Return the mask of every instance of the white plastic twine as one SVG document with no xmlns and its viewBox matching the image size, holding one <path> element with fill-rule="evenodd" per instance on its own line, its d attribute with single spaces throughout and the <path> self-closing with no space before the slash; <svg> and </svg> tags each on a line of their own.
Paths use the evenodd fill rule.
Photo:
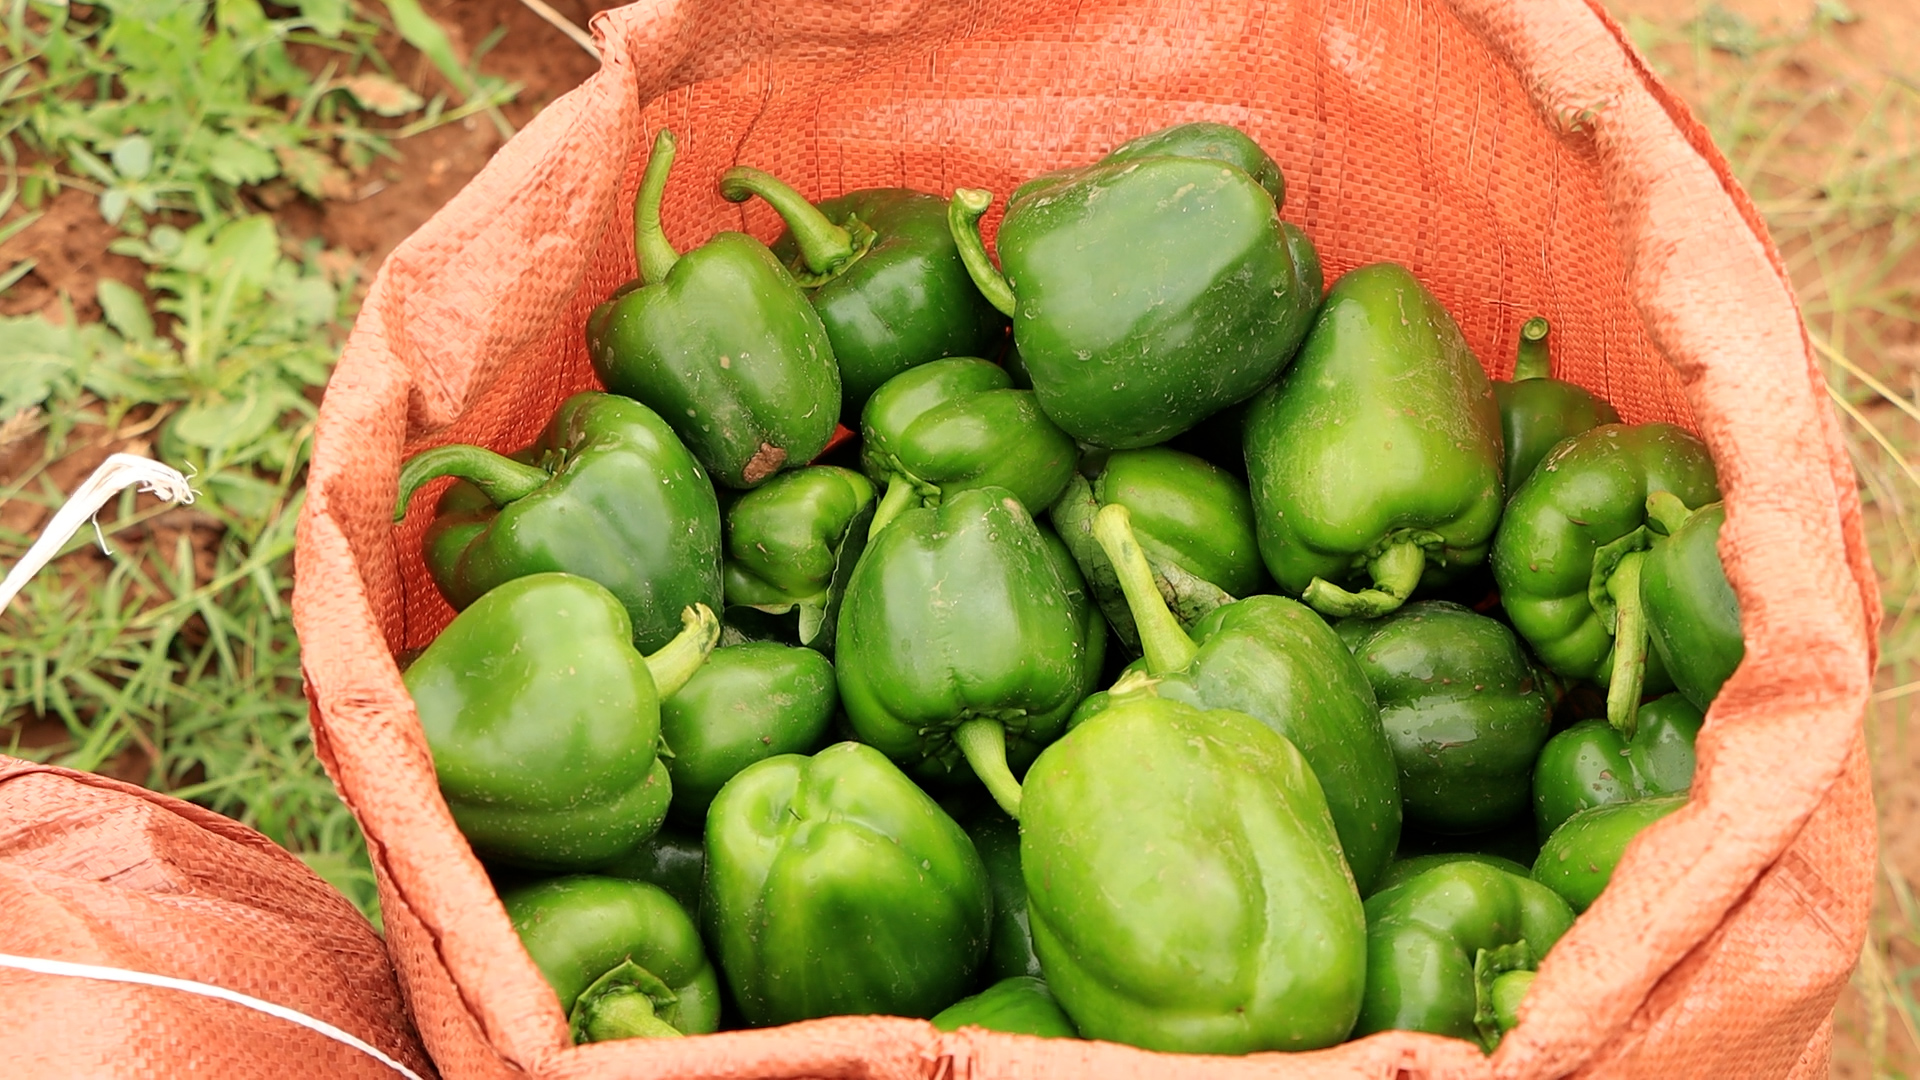
<svg viewBox="0 0 1920 1080">
<path fill-rule="evenodd" d="M 30 549 L 0 583 L 0 613 L 4 611 L 29 580 L 59 553 L 69 539 L 123 489 L 137 485 L 141 490 L 173 503 L 190 504 L 196 495 L 180 472 L 146 457 L 116 452 L 97 468 L 60 509 Z M 110 552 L 96 522 L 93 523 L 103 551 Z"/>
</svg>

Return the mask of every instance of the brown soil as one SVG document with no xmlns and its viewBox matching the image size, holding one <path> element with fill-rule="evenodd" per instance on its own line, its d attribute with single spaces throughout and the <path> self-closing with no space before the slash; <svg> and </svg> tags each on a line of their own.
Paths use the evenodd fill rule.
<svg viewBox="0 0 1920 1080">
<path fill-rule="evenodd" d="M 58 194 L 41 208 L 42 216 L 27 228 L 0 245 L 0 268 L 8 268 L 29 257 L 35 261 L 34 269 L 0 296 L 0 315 L 21 315 L 43 310 L 59 313 L 62 295 L 69 299 L 80 322 L 98 321 L 101 313 L 96 301 L 97 282 L 104 277 L 115 278 L 138 289 L 145 269 L 137 259 L 108 253 L 107 246 L 122 234 L 99 216 L 97 197 L 71 188 Z M 17 205 L 3 220 L 12 221 L 28 212 Z"/>
</svg>

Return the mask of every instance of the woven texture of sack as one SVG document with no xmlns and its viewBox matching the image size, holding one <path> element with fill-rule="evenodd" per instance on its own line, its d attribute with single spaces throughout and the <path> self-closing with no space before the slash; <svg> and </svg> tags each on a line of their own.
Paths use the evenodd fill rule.
<svg viewBox="0 0 1920 1080">
<path fill-rule="evenodd" d="M 198 806 L 95 775 L 0 757 L 0 909 L 8 913 L 0 953 L 118 969 L 213 985 L 294 1010 L 348 1032 L 425 1076 L 432 1072 L 408 1016 L 383 943 L 359 912 L 297 859 L 253 830 Z M 279 1080 L 298 1075 L 389 1080 L 399 1074 L 361 1051 L 279 1017 L 179 990 L 0 967 L 0 1044 L 5 1047 L 0 1072 L 10 1077 L 245 1078 Z"/>
<path fill-rule="evenodd" d="M 295 611 L 323 755 L 372 844 L 397 969 L 428 1048 L 449 1077 L 1457 1077 L 1824 1076 L 1832 1005 L 1862 945 L 1875 844 L 1860 721 L 1869 687 L 1879 609 L 1850 469 L 1778 255 L 1702 128 L 1652 76 L 1606 15 L 1579 0 L 971 0 L 784 0 L 780 3 L 653 0 L 596 17 L 603 70 L 538 116 L 461 195 L 392 255 L 377 277 L 323 406 L 299 545 Z M 1241 125 L 1281 163 L 1289 186 L 1283 216 L 1305 227 L 1334 275 L 1375 259 L 1404 262 L 1448 305 L 1491 374 L 1506 376 L 1519 323 L 1537 313 L 1553 320 L 1556 373 L 1604 394 L 1629 422 L 1675 420 L 1707 439 L 1729 504 L 1721 550 L 1744 609 L 1747 659 L 1710 711 L 1693 802 L 1635 843 L 1607 892 L 1545 962 L 1517 1029 L 1490 1060 L 1463 1043 L 1393 1032 L 1316 1053 L 1227 1059 L 1155 1055 L 1115 1045 L 938 1032 L 919 1020 L 847 1018 L 693 1039 L 570 1047 L 564 1021 L 436 792 L 430 759 L 392 654 L 425 644 L 450 618 L 417 554 L 428 512 L 389 524 L 398 465 L 410 452 L 461 440 L 509 451 L 528 442 L 563 396 L 594 385 L 581 329 L 589 309 L 634 273 L 630 205 L 653 133 L 666 125 L 681 138 L 663 220 L 682 250 L 725 228 L 771 238 L 779 226 L 766 206 L 724 203 L 714 182 L 734 162 L 773 170 L 814 199 L 866 186 L 1009 189 L 1038 171 L 1090 162 L 1126 137 L 1194 118 Z"/>
</svg>

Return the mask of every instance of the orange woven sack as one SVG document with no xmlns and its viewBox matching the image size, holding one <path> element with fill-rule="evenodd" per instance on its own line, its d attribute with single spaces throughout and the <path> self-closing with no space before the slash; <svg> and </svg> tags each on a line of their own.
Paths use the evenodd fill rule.
<svg viewBox="0 0 1920 1080">
<path fill-rule="evenodd" d="M 0 939 L 0 1075 L 26 1078 L 111 1077 L 281 1080 L 295 1074 L 375 1080 L 432 1075 L 380 940 L 357 910 L 298 860 L 252 829 L 200 807 L 111 779 L 0 756 L 0 907 L 8 916 Z"/>
<path fill-rule="evenodd" d="M 299 542 L 295 609 L 324 760 L 370 836 L 399 977 L 434 1060 L 451 1077 L 1460 1077 L 1825 1075 L 1832 1005 L 1861 947 L 1875 844 L 1861 730 L 1879 611 L 1850 471 L 1779 257 L 1706 135 L 1600 11 L 1576 0 L 651 0 L 596 17 L 603 70 L 536 118 L 462 194 L 391 256 L 376 279 L 324 404 Z M 651 138 L 664 125 L 681 137 L 663 219 L 682 250 L 725 228 L 775 235 L 772 211 L 719 198 L 716 175 L 734 162 L 773 170 L 813 198 L 871 186 L 1010 188 L 1042 170 L 1090 162 L 1127 137 L 1195 118 L 1239 124 L 1275 156 L 1288 179 L 1285 215 L 1312 235 L 1332 276 L 1369 260 L 1404 262 L 1447 304 L 1492 375 L 1506 376 L 1519 322 L 1537 313 L 1553 320 L 1558 374 L 1604 394 L 1630 422 L 1673 420 L 1701 433 L 1717 461 L 1729 511 L 1721 549 L 1744 612 L 1748 657 L 1710 711 L 1692 803 L 1635 843 L 1606 894 L 1547 958 L 1516 1029 L 1491 1059 L 1463 1042 L 1394 1032 L 1311 1054 L 1217 1058 L 1158 1055 L 1116 1045 L 936 1030 L 920 1020 L 860 1016 L 689 1039 L 569 1046 L 565 1022 L 448 814 L 393 654 L 425 644 L 450 618 L 417 553 L 428 513 L 389 523 L 402 458 L 447 441 L 519 448 L 566 394 L 594 385 L 582 338 L 587 311 L 634 272 L 630 207 Z"/>
</svg>

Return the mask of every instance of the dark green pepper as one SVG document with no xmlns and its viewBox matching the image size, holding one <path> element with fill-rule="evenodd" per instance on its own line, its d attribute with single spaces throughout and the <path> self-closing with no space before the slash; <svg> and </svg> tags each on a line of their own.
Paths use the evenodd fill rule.
<svg viewBox="0 0 1920 1080">
<path fill-rule="evenodd" d="M 1251 503 L 1244 484 L 1228 473 L 1189 453 L 1159 447 L 1110 453 L 1100 460 L 1090 479 L 1075 474 L 1049 512 L 1054 526 L 1072 553 L 1108 623 L 1130 651 L 1138 652 L 1138 635 L 1113 566 L 1092 536 L 1092 522 L 1100 507 L 1114 502 L 1128 507 L 1135 536 L 1148 561 L 1156 585 L 1181 623 L 1189 626 L 1215 607 L 1261 591 L 1268 581 L 1255 538 Z"/>
<path fill-rule="evenodd" d="M 1529 802 L 1534 761 L 1551 733 L 1553 697 L 1511 630 L 1499 622 L 1443 600 L 1413 603 L 1377 620 L 1343 619 L 1334 629 L 1353 651 L 1374 692 L 1398 768 L 1406 823 L 1441 832 L 1468 833 L 1490 829 L 1525 815 Z"/>
<path fill-rule="evenodd" d="M 1490 384 L 1450 314 L 1405 268 L 1384 262 L 1352 270 L 1334 283 L 1291 369 L 1249 405 L 1244 443 L 1262 558 L 1281 588 L 1328 616 L 1379 616 L 1399 607 L 1419 584 L 1483 562 L 1503 504 L 1500 418 Z M 1340 584 L 1357 576 L 1370 579 L 1368 588 L 1352 593 Z"/>
<path fill-rule="evenodd" d="M 809 758 L 790 754 L 768 759 L 741 772 L 721 791 L 708 816 L 704 920 L 741 1015 L 752 1025 L 777 1024 L 830 1015 L 877 1013 L 928 1018 L 964 994 L 987 951 L 991 900 L 984 868 L 969 838 L 933 801 L 878 751 L 858 743 L 839 743 Z"/>
<path fill-rule="evenodd" d="M 659 652 L 644 657 L 634 649 L 627 613 L 610 592 L 584 577 L 549 573 L 514 579 L 491 591 L 453 620 L 403 674 L 432 754 L 440 788 L 461 831 L 481 856 L 535 869 L 586 870 L 604 866 L 636 850 L 663 821 L 672 794 L 666 765 L 658 757 L 660 700 L 681 688 L 702 663 L 718 638 L 719 623 L 704 604 L 687 610 L 683 632 Z"/>
<path fill-rule="evenodd" d="M 771 642 L 747 642 L 714 651 L 681 689 L 661 705 L 661 737 L 671 753 L 666 765 L 672 782 L 671 815 L 684 826 L 699 828 L 704 822 L 710 804 L 726 781 L 749 765 L 774 755 L 811 752 L 822 742 L 838 702 L 833 666 L 818 651 Z"/>
<path fill-rule="evenodd" d="M 952 770 L 963 757 L 1010 817 L 1019 815 L 1020 786 L 1013 773 L 1061 733 L 1069 714 L 1094 685 L 1103 653 L 1105 632 L 1069 565 L 1061 567 L 1041 531 L 1012 492 L 992 487 L 965 490 L 936 506 L 904 511 L 874 537 L 852 577 L 840 614 L 836 661 L 842 705 L 860 738 L 901 763 Z"/>
<path fill-rule="evenodd" d="M 803 465 L 825 449 L 840 412 L 840 377 L 825 326 L 791 275 L 762 243 L 741 232 L 722 232 L 684 256 L 672 248 L 660 226 L 661 199 L 676 149 L 672 134 L 663 130 L 656 138 L 635 203 L 635 242 L 641 275 L 593 310 L 587 325 L 587 344 L 594 369 L 608 389 L 648 403 L 672 424 L 717 482 L 736 488 L 752 488 L 783 468 Z"/>
<path fill-rule="evenodd" d="M 1074 443 L 1041 412 L 1031 391 L 1012 389 L 1007 371 L 987 361 L 967 356 L 929 361 L 891 379 L 870 398 L 861 419 L 863 468 L 886 492 L 872 522 L 876 534 L 901 511 L 917 505 L 935 505 L 961 491 L 992 486 L 1010 490 L 1031 515 L 1039 513 L 1059 495 L 1072 475 L 1079 455 Z"/>
<path fill-rule="evenodd" d="M 1573 923 L 1574 914 L 1563 899 L 1530 879 L 1479 862 L 1463 861 L 1438 866 L 1373 895 L 1366 902 L 1368 949 L 1366 995 L 1353 1036 L 1388 1030 L 1420 1031 L 1474 1041 L 1490 1053 L 1502 1031 L 1495 1021 L 1492 992 L 1494 978 L 1513 970 L 1532 970 Z"/>
<path fill-rule="evenodd" d="M 986 990 L 957 1002 L 933 1017 L 930 1022 L 941 1031 L 955 1031 L 968 1026 L 1003 1032 L 1053 1038 L 1078 1038 L 1078 1033 L 1041 978 L 1033 976 L 1012 976 L 996 982 Z"/>
<path fill-rule="evenodd" d="M 796 643 L 830 652 L 845 584 L 865 547 L 875 500 L 872 484 L 857 471 L 823 464 L 786 472 L 736 499 L 726 511 L 725 593 L 732 620 L 741 608 L 792 621 L 791 634 Z"/>
<path fill-rule="evenodd" d="M 1686 795 L 1671 795 L 1597 806 L 1574 813 L 1549 836 L 1533 866 L 1532 877 L 1558 894 L 1577 912 L 1585 912 L 1604 890 L 1630 842 L 1650 825 L 1686 805 Z"/>
<path fill-rule="evenodd" d="M 575 1043 L 709 1033 L 718 1029 L 720 1005 L 718 981 L 694 922 L 671 896 L 652 884 L 615 878 L 580 875 L 552 879 L 510 890 L 500 898 L 521 941 L 560 1000 Z"/>
<path fill-rule="evenodd" d="M 842 378 L 842 419 L 856 427 L 867 399 L 888 379 L 914 366 L 943 357 L 989 355 L 1006 333 L 1007 321 L 974 287 L 948 226 L 946 199 L 907 189 L 866 189 L 811 204 L 780 180 L 755 168 L 733 167 L 721 177 L 721 195 L 737 203 L 757 195 L 769 202 L 788 227 L 770 247 L 808 294 L 825 327 Z"/>
<path fill-rule="evenodd" d="M 1651 645 L 1677 689 L 1704 712 L 1744 657 L 1739 603 L 1728 581 L 1718 553 L 1718 537 L 1725 518 L 1725 505 L 1715 502 L 1690 513 L 1678 499 L 1662 491 L 1648 496 L 1649 525 L 1666 539 L 1655 538 L 1643 564 L 1640 594 Z"/>
<path fill-rule="evenodd" d="M 701 886 L 705 863 L 704 838 L 699 832 L 685 833 L 678 831 L 669 824 L 630 853 L 599 871 L 604 875 L 651 883 L 665 890 L 698 923 L 701 913 Z"/>
<path fill-rule="evenodd" d="M 1551 378 L 1547 344 L 1549 322 L 1537 316 L 1526 321 L 1521 328 L 1517 362 L 1511 381 L 1492 384 L 1501 414 L 1505 459 L 1505 489 L 1509 498 L 1555 445 L 1567 438 L 1603 424 L 1620 423 L 1620 417 L 1610 404 L 1575 384 Z"/>
<path fill-rule="evenodd" d="M 1592 807 L 1689 792 L 1695 768 L 1695 743 L 1704 717 L 1683 695 L 1674 693 L 1640 707 L 1636 732 L 1629 741 L 1603 719 L 1584 720 L 1555 735 L 1541 751 L 1533 772 L 1533 796 L 1537 835 L 1544 841 L 1575 813 Z"/>
<path fill-rule="evenodd" d="M 1656 424 L 1599 426 L 1559 444 L 1512 497 L 1495 538 L 1492 566 L 1504 610 L 1537 657 L 1551 670 L 1565 677 L 1593 680 L 1609 687 L 1608 718 L 1629 737 L 1643 686 L 1658 689 L 1666 676 L 1646 664 L 1646 638 L 1639 580 L 1645 550 L 1652 543 L 1645 502 L 1654 492 L 1669 492 L 1688 505 L 1701 505 L 1719 499 L 1713 463 L 1703 443 L 1675 426 Z"/>
<path fill-rule="evenodd" d="M 1197 158 L 1226 162 L 1243 170 L 1272 197 L 1276 210 L 1284 206 L 1285 182 L 1279 166 L 1257 143 L 1239 129 L 1223 123 L 1201 121 L 1178 125 L 1137 137 L 1117 147 L 1106 155 L 1105 161 L 1118 161 L 1157 156 Z M 1010 202 L 1021 195 L 1018 190 Z"/>
<path fill-rule="evenodd" d="M 994 899 L 993 923 L 987 965 L 987 976 L 995 981 L 1019 976 L 1040 976 L 1042 972 L 1033 947 L 1024 881 L 1019 860 L 1019 830 L 1015 822 L 995 812 L 978 816 L 966 826 L 985 867 Z"/>
<path fill-rule="evenodd" d="M 427 567 L 444 597 L 458 611 L 505 581 L 553 570 L 585 576 L 610 589 L 628 611 L 640 649 L 659 649 L 679 631 L 681 610 L 695 603 L 718 609 L 721 594 L 719 508 L 704 472 L 671 429 L 648 407 L 615 395 L 582 392 L 564 401 L 538 439 L 514 460 L 473 445 L 448 445 L 417 454 L 401 470 L 395 520 L 402 518 L 415 490 L 436 478 L 453 475 L 467 480 L 448 489 L 424 541 Z"/>
<path fill-rule="evenodd" d="M 1034 937 L 1050 989 L 1083 1036 L 1167 1051 L 1232 1054 L 1325 1047 L 1345 1038 L 1358 1012 L 1366 965 L 1365 918 L 1314 771 L 1293 745 L 1257 719 L 1227 709 L 1204 711 L 1172 700 L 1138 697 L 1116 703 L 1046 749 L 1028 773 L 1020 852 Z"/>
<path fill-rule="evenodd" d="M 951 222 L 962 257 L 982 293 L 1014 322 L 1014 338 L 1042 409 L 1069 435 L 1095 445 L 1124 449 L 1157 444 L 1258 390 L 1286 365 L 1300 339 L 1312 303 L 1271 194 L 1243 169 L 1214 159 L 1153 155 L 1109 160 L 1036 178 L 1010 206 L 997 236 L 1004 277 L 988 258 L 976 228 L 992 194 L 973 188 L 954 192 Z"/>
<path fill-rule="evenodd" d="M 1390 860 L 1401 833 L 1401 808 L 1397 769 L 1368 680 L 1346 647 L 1318 615 L 1297 602 L 1271 595 L 1256 596 L 1217 608 L 1195 624 L 1191 636 L 1179 626 L 1152 583 L 1151 573 L 1130 527 L 1130 512 L 1121 504 L 1105 506 L 1095 518 L 1094 533 L 1117 572 L 1141 636 L 1146 657 L 1104 697 L 1095 694 L 1074 713 L 1075 726 L 1129 694 L 1165 697 L 1205 708 L 1233 709 L 1251 715 L 1292 741 L 1316 773 L 1354 879 L 1365 890 Z"/>
</svg>

